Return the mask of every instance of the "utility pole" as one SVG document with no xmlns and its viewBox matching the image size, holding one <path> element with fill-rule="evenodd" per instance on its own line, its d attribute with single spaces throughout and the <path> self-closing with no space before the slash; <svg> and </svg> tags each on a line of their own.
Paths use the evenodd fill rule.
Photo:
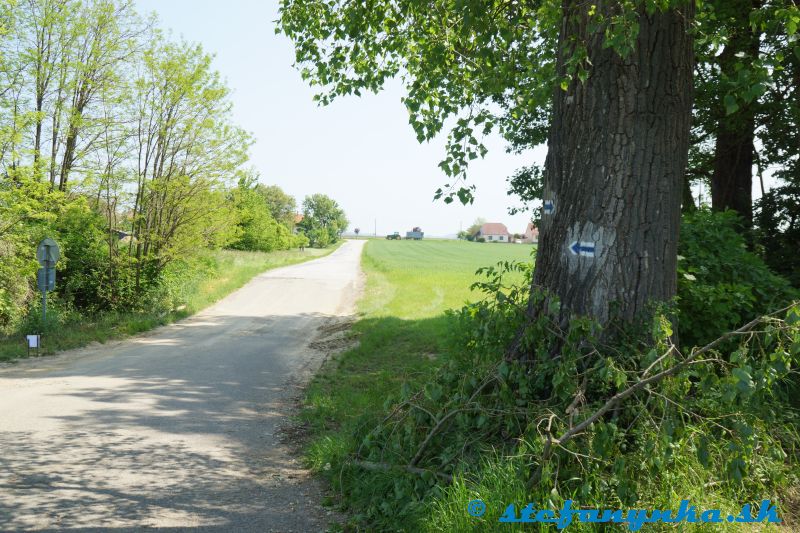
<svg viewBox="0 0 800 533">
<path fill-rule="evenodd" d="M 377 219 L 375 219 L 374 224 L 374 236 L 377 236 Z"/>
</svg>

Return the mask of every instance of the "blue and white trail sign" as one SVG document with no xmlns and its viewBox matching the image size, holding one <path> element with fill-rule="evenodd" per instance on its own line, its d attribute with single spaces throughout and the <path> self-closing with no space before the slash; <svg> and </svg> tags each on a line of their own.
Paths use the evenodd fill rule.
<svg viewBox="0 0 800 533">
<path fill-rule="evenodd" d="M 595 257 L 595 243 L 593 242 L 573 241 L 569 247 L 569 248 L 573 255 L 583 256 L 588 257 Z"/>
<path fill-rule="evenodd" d="M 551 215 L 554 213 L 555 207 L 554 201 L 550 200 L 545 200 L 543 203 L 543 213 L 547 215 Z"/>
</svg>

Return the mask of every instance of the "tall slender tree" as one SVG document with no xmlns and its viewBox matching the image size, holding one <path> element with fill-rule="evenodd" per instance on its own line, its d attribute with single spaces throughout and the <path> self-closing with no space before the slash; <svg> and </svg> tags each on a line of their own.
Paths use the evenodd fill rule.
<svg viewBox="0 0 800 533">
<path fill-rule="evenodd" d="M 800 53 L 797 30 L 800 25 L 800 7 L 795 0 L 780 0 L 769 2 L 758 0 L 721 0 L 702 3 L 698 16 L 696 47 L 696 99 L 693 142 L 690 165 L 692 178 L 705 180 L 710 184 L 712 207 L 716 210 L 734 209 L 742 219 L 742 229 L 748 233 L 753 221 L 753 171 L 759 172 L 761 194 L 766 192 L 762 175 L 771 168 L 787 168 L 797 151 L 796 144 L 784 134 L 786 128 L 792 128 L 792 97 L 797 85 L 792 79 Z"/>
</svg>

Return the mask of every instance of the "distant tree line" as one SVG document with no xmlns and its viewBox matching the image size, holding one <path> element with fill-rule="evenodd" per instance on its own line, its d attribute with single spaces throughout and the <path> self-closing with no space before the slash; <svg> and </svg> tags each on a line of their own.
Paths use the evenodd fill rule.
<svg viewBox="0 0 800 533">
<path fill-rule="evenodd" d="M 163 300 L 183 268 L 204 250 L 225 247 L 268 252 L 312 243 L 323 246 L 336 241 L 344 228 L 340 223 L 323 239 L 318 229 L 332 227 L 329 220 L 314 221 L 315 206 L 325 202 L 310 196 L 309 213 L 297 234 L 295 226 L 296 201 L 276 186 L 261 185 L 253 171 L 245 169 L 252 137 L 232 122 L 230 91 L 211 64 L 213 58 L 198 45 L 169 38 L 153 18 L 140 17 L 131 0 L 22 0 L 0 3 L 0 331 L 12 328 L 35 307 L 36 242 L 48 235 L 61 244 L 56 304 L 80 312 L 147 309 Z"/>
</svg>

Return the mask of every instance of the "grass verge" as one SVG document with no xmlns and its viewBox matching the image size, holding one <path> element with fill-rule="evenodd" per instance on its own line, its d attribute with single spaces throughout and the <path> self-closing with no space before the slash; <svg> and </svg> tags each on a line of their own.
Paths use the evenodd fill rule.
<svg viewBox="0 0 800 533">
<path fill-rule="evenodd" d="M 374 426 L 385 414 L 385 400 L 403 387 L 421 385 L 447 357 L 450 318 L 445 311 L 462 305 L 473 297 L 469 288 L 478 268 L 504 260 L 528 260 L 533 248 L 525 245 L 500 245 L 447 241 L 399 241 L 371 240 L 365 248 L 361 263 L 367 275 L 365 293 L 359 304 L 360 319 L 352 329 L 359 342 L 356 347 L 329 361 L 310 383 L 300 418 L 311 430 L 306 457 L 312 468 L 327 477 L 337 492 L 347 480 L 333 467 L 359 446 L 355 435 L 363 435 L 362 428 Z M 354 513 L 353 524 L 362 523 L 352 494 L 347 504 Z M 358 496 L 369 501 L 369 486 Z M 374 490 L 385 485 L 378 482 Z"/>
<path fill-rule="evenodd" d="M 94 342 L 102 343 L 147 331 L 189 316 L 201 310 L 241 287 L 256 275 L 267 270 L 304 262 L 327 255 L 336 249 L 338 245 L 325 249 L 290 250 L 270 252 L 251 252 L 228 250 L 211 251 L 197 259 L 203 266 L 194 270 L 195 275 L 181 283 L 180 289 L 182 305 L 171 311 L 156 311 L 145 313 L 108 312 L 88 317 L 63 312 L 56 307 L 51 310 L 57 325 L 43 336 L 42 356 L 60 351 L 81 347 Z M 6 361 L 27 356 L 24 332 L 20 331 L 11 335 L 0 337 L 0 361 Z"/>
</svg>

